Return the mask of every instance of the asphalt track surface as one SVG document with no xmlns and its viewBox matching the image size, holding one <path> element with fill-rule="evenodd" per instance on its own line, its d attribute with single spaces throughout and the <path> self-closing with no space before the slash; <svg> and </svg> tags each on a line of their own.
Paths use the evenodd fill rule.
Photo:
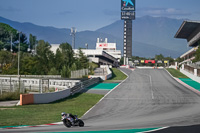
<svg viewBox="0 0 200 133">
<path fill-rule="evenodd" d="M 137 69 L 133 71 L 126 69 L 122 69 L 130 77 L 107 95 L 91 110 L 87 114 L 82 117 L 85 123 L 85 127 L 81 128 L 77 127 L 67 128 L 62 125 L 51 126 L 47 127 L 38 127 L 30 128 L 14 129 L 10 130 L 6 129 L 0 131 L 7 132 L 54 132 L 81 131 L 104 130 L 133 129 L 138 128 L 145 128 L 181 126 L 196 125 L 200 124 L 200 96 L 193 92 L 188 89 L 173 79 L 164 69 L 160 70 L 156 69 Z"/>
</svg>

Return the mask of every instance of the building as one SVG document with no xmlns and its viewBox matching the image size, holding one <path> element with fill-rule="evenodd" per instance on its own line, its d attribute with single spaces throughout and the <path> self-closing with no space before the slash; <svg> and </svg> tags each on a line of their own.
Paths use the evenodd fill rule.
<svg viewBox="0 0 200 133">
<path fill-rule="evenodd" d="M 96 49 L 97 50 L 101 50 L 106 52 L 111 55 L 117 59 L 118 59 L 119 62 L 121 58 L 121 50 L 117 50 L 116 45 L 116 43 L 108 43 L 108 39 L 106 37 L 104 41 L 101 39 L 97 38 Z"/>
<path fill-rule="evenodd" d="M 189 46 L 193 48 L 182 55 L 180 56 L 184 61 L 179 64 L 185 64 L 189 65 L 192 64 L 192 61 L 195 57 L 195 53 L 198 48 L 198 47 L 200 43 L 200 21 L 190 21 L 186 20 L 188 21 L 184 21 L 177 32 L 175 36 L 175 38 L 186 39 L 188 43 L 188 47 Z"/>
<path fill-rule="evenodd" d="M 192 61 L 195 57 L 195 53 L 198 48 L 200 44 L 200 21 L 184 21 L 181 26 L 177 32 L 175 36 L 175 38 L 187 39 L 188 45 L 189 46 L 193 48 L 182 55 L 179 57 L 183 59 L 183 62 L 179 63 L 179 65 L 181 65 L 180 71 L 184 74 L 191 78 L 192 79 L 200 83 L 200 61 L 195 63 L 192 62 Z"/>
<path fill-rule="evenodd" d="M 120 65 L 119 64 L 121 57 L 121 51 L 116 49 L 116 43 L 108 43 L 107 38 L 103 41 L 98 38 L 97 37 L 96 49 L 81 49 L 83 53 L 87 56 L 89 60 L 96 63 L 100 65 L 108 65 L 116 67 Z M 51 44 L 51 49 L 55 55 L 57 49 L 59 48 L 59 44 Z M 79 52 L 79 50 L 78 49 L 74 49 L 75 56 L 77 56 Z"/>
</svg>

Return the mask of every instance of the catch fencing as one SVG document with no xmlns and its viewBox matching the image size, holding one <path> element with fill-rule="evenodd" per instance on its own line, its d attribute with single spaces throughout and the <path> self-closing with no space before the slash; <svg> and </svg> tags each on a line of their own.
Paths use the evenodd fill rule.
<svg viewBox="0 0 200 133">
<path fill-rule="evenodd" d="M 184 65 L 184 69 L 189 72 L 189 73 L 194 74 L 194 68 L 190 66 L 186 65 Z"/>
<path fill-rule="evenodd" d="M 71 78 L 81 78 L 86 75 L 88 75 L 89 71 L 88 69 L 80 69 L 82 70 L 71 71 Z"/>
<path fill-rule="evenodd" d="M 40 93 L 53 92 L 65 89 L 71 88 L 76 85 L 76 84 L 80 82 L 80 80 L 76 80 L 58 79 L 33 79 L 8 77 L 0 77 L 0 94 L 4 93 L 5 92 L 11 92 L 20 91 L 21 93 L 28 92 L 35 92 Z"/>
</svg>

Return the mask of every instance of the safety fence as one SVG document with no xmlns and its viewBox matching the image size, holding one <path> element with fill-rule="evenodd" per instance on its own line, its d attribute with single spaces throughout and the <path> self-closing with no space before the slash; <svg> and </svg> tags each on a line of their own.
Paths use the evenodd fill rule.
<svg viewBox="0 0 200 133">
<path fill-rule="evenodd" d="M 200 77 L 200 69 L 197 69 L 197 76 Z"/>
<path fill-rule="evenodd" d="M 186 65 L 184 65 L 184 69 L 190 73 L 194 74 L 194 68 L 190 66 Z"/>
<path fill-rule="evenodd" d="M 71 78 L 81 78 L 86 75 L 88 75 L 89 71 L 88 69 L 80 69 L 82 70 L 71 71 Z"/>
<path fill-rule="evenodd" d="M 5 92 L 11 92 L 20 91 L 21 93 L 28 92 L 36 92 L 40 93 L 53 92 L 60 90 L 67 89 L 67 88 L 71 88 L 76 85 L 76 84 L 80 82 L 80 80 L 76 80 L 58 79 L 34 79 L 10 77 L 0 77 L 0 94 L 4 93 Z"/>
</svg>

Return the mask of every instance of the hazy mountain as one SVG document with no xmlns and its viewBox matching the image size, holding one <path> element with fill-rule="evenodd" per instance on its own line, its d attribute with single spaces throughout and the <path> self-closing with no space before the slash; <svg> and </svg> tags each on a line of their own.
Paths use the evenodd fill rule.
<svg viewBox="0 0 200 133">
<path fill-rule="evenodd" d="M 139 42 L 145 44 L 150 44 L 150 45 L 159 47 L 175 51 L 179 54 L 180 54 L 188 50 L 186 44 L 187 44 L 186 40 L 176 39 L 175 40 L 174 36 L 178 30 L 181 25 L 183 21 L 184 20 L 178 19 L 174 19 L 162 17 L 156 17 L 144 16 L 146 17 L 136 18 L 137 19 L 133 21 L 133 41 Z M 116 37 L 118 37 L 122 36 L 123 30 L 123 21 L 116 21 L 116 22 L 112 24 L 102 28 L 96 31 L 104 33 L 111 34 Z"/>
<path fill-rule="evenodd" d="M 174 40 L 174 36 L 183 21 L 184 20 L 180 20 L 160 17 L 156 18 L 148 16 L 138 18 L 133 21 L 133 55 L 147 57 L 153 57 L 157 54 L 162 54 L 166 56 L 178 57 L 187 50 L 186 44 L 187 44 L 185 40 L 175 39 Z M 13 21 L 0 17 L 0 22 L 8 24 L 14 28 L 25 33 L 26 33 L 28 37 L 30 33 L 37 36 L 38 41 L 40 39 L 47 41 L 52 44 L 58 44 L 63 42 L 67 42 L 71 44 L 72 40 L 70 33 L 70 29 L 64 28 L 58 28 L 41 26 L 35 25 L 31 23 L 21 23 Z M 87 31 L 77 32 L 76 37 L 76 48 L 80 47 L 85 48 L 85 43 L 88 43 L 89 48 L 95 48 L 97 38 L 108 38 L 108 42 L 117 42 L 117 48 L 123 50 L 123 21 L 119 20 L 112 24 L 104 27 L 95 31 Z"/>
</svg>

